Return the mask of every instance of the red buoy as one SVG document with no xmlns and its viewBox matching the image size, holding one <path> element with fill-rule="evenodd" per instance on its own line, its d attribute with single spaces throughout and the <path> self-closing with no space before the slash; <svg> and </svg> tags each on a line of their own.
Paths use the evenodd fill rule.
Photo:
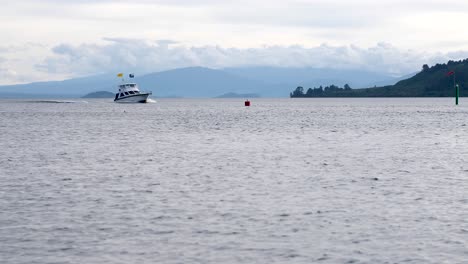
<svg viewBox="0 0 468 264">
<path fill-rule="evenodd" d="M 251 104 L 249 100 L 246 100 L 245 102 L 245 106 L 250 106 L 250 104 Z"/>
</svg>

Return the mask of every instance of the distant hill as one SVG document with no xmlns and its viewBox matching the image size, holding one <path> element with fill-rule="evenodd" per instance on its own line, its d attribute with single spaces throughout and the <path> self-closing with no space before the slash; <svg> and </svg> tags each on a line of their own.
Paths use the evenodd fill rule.
<svg viewBox="0 0 468 264">
<path fill-rule="evenodd" d="M 357 88 L 364 84 L 388 80 L 394 77 L 366 71 L 305 68 L 258 67 L 236 68 L 230 68 L 219 70 L 200 67 L 189 67 L 141 75 L 137 75 L 133 81 L 139 84 L 141 90 L 152 91 L 154 97 L 203 97 L 210 98 L 228 93 L 243 94 L 256 94 L 263 97 L 286 97 L 289 93 L 291 88 L 302 84 L 311 87 L 315 85 L 328 85 L 332 83 L 339 84 L 349 83 L 353 88 Z M 48 97 L 79 97 L 97 91 L 115 91 L 117 84 L 121 81 L 112 73 L 60 81 L 42 82 L 28 84 L 0 86 L 0 97 L 10 96 L 21 97 L 38 97 L 42 95 Z"/>
<path fill-rule="evenodd" d="M 335 86 L 326 92 L 321 93 L 319 90 L 310 92 L 310 96 L 307 95 L 307 90 L 301 87 L 299 87 L 291 93 L 291 97 L 442 97 L 455 96 L 453 76 L 446 75 L 450 72 L 455 72 L 456 83 L 460 84 L 460 96 L 468 96 L 468 67 L 468 59 L 457 61 L 450 61 L 445 64 L 437 64 L 431 67 L 427 65 L 423 65 L 421 72 L 408 79 L 402 80 L 393 85 L 371 88 L 346 90 Z M 299 89 L 305 94 L 301 96 Z"/>
<path fill-rule="evenodd" d="M 227 93 L 254 93 L 261 94 L 265 96 L 285 96 L 289 90 L 287 86 L 282 87 L 282 90 L 276 90 L 274 85 L 270 85 L 260 81 L 247 79 L 219 70 L 210 69 L 201 67 L 190 67 L 148 74 L 140 76 L 131 80 L 139 84 L 140 89 L 146 91 L 152 91 L 154 97 L 204 97 L 208 98 Z M 103 90 L 114 91 L 120 80 L 113 74 L 92 76 L 61 81 L 42 82 L 26 84 L 14 85 L 0 86 L 0 97 L 36 97 L 41 94 L 62 97 L 81 97 L 86 94 L 99 90 Z"/>
<path fill-rule="evenodd" d="M 393 96 L 424 96 L 439 97 L 454 96 L 454 87 L 453 76 L 447 76 L 448 72 L 453 71 L 455 74 L 455 81 L 461 86 L 460 95 L 463 96 L 468 96 L 468 92 L 466 88 L 468 88 L 468 59 L 457 61 L 450 61 L 445 64 L 437 64 L 431 67 L 424 65 L 422 71 L 411 78 L 399 82 L 393 86 L 387 87 L 383 87 L 375 91 L 374 93 L 382 93 L 388 91 Z"/>
<path fill-rule="evenodd" d="M 106 75 L 99 75 L 81 78 L 77 78 L 61 81 L 39 82 L 27 84 L 12 85 L 0 86 L 0 96 L 3 94 L 10 94 L 23 95 L 26 97 L 33 95 L 37 96 L 42 95 L 61 97 L 74 97 L 79 98 L 85 94 L 100 90 L 114 90 L 115 76 L 114 74 L 108 74 Z"/>
<path fill-rule="evenodd" d="M 107 91 L 96 91 L 98 92 L 93 92 L 86 95 L 81 98 L 114 98 L 115 94 Z"/>
<path fill-rule="evenodd" d="M 269 90 L 271 86 L 261 81 L 251 80 L 228 73 L 223 71 L 200 67 L 188 67 L 179 69 L 148 74 L 138 78 L 136 80 L 142 90 L 150 90 L 157 96 L 171 96 L 194 97 L 213 97 L 221 94 L 230 93 L 259 93 L 267 96 L 275 92 Z"/>
<path fill-rule="evenodd" d="M 419 72 L 415 72 L 413 73 L 398 77 L 394 77 L 387 79 L 384 80 L 367 83 L 367 84 L 360 87 L 354 87 L 357 88 L 363 88 L 380 87 L 392 85 L 394 85 L 400 81 L 408 79 L 416 75 Z"/>
<path fill-rule="evenodd" d="M 309 67 L 301 68 L 267 67 L 246 67 L 242 68 L 226 68 L 222 70 L 248 79 L 262 81 L 266 83 L 276 85 L 281 84 L 287 86 L 300 84 L 307 87 L 322 86 L 333 84 L 343 86 L 344 84 L 348 84 L 352 87 L 357 88 L 366 88 L 374 85 L 380 82 L 385 82 L 386 85 L 391 84 L 395 84 L 398 80 L 394 77 L 387 74 L 363 70 L 347 69 L 315 68 Z"/>
</svg>

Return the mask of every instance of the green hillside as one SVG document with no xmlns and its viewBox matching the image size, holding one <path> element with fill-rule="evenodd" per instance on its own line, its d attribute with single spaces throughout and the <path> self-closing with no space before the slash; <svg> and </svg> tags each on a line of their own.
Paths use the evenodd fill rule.
<svg viewBox="0 0 468 264">
<path fill-rule="evenodd" d="M 449 97 L 455 95 L 454 83 L 453 79 L 455 75 L 456 82 L 460 87 L 460 96 L 468 96 L 468 59 L 457 61 L 450 61 L 446 64 L 437 64 L 431 67 L 427 65 L 423 65 L 421 72 L 408 79 L 400 81 L 394 85 L 390 86 L 378 87 L 362 89 L 350 89 L 340 88 L 332 85 L 335 89 L 327 89 L 321 92 L 320 88 L 310 89 L 306 91 L 302 87 L 298 87 L 295 91 L 291 93 L 291 97 Z M 448 77 L 447 73 L 454 71 L 454 75 Z M 305 91 L 301 94 L 300 90 Z"/>
</svg>

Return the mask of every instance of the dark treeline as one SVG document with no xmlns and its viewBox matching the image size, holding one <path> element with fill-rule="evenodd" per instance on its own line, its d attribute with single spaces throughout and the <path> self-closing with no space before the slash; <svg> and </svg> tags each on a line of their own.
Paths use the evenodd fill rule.
<svg viewBox="0 0 468 264">
<path fill-rule="evenodd" d="M 304 88 L 300 86 L 295 89 L 290 95 L 291 98 L 306 97 L 330 97 L 341 96 L 347 93 L 352 90 L 350 86 L 346 83 L 343 88 L 341 88 L 335 85 L 332 85 L 324 87 L 321 86 L 317 88 L 316 87 L 312 88 L 308 88 L 304 93 Z"/>
<path fill-rule="evenodd" d="M 454 82 L 460 86 L 460 96 L 468 96 L 468 59 L 456 61 L 449 61 L 443 64 L 437 64 L 431 67 L 426 64 L 422 66 L 421 71 L 413 77 L 399 82 L 394 85 L 379 87 L 359 89 L 351 89 L 349 85 L 342 88 L 333 85 L 323 88 L 309 88 L 306 92 L 302 87 L 298 87 L 289 95 L 292 97 L 443 97 L 454 96 L 455 92 L 454 86 Z M 449 76 L 450 71 L 454 73 Z"/>
</svg>

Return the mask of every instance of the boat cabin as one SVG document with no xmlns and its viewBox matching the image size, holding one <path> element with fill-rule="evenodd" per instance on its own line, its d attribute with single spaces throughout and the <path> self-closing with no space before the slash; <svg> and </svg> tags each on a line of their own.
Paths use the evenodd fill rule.
<svg viewBox="0 0 468 264">
<path fill-rule="evenodd" d="M 117 94 L 116 95 L 116 99 L 119 98 L 134 95 L 140 94 L 140 92 L 137 84 L 135 83 L 127 83 L 119 85 L 119 90 Z"/>
<path fill-rule="evenodd" d="M 119 85 L 119 92 L 137 91 L 139 91 L 138 85 L 135 83 L 127 83 Z"/>
</svg>

